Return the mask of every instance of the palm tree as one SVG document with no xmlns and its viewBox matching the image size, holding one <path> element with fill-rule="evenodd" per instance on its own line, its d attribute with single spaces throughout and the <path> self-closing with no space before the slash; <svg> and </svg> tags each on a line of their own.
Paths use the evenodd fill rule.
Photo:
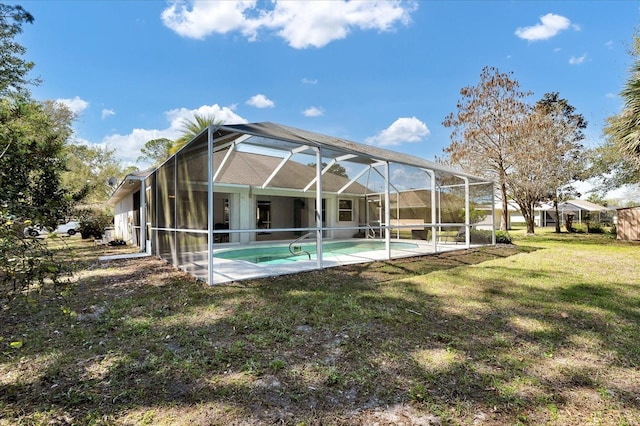
<svg viewBox="0 0 640 426">
<path fill-rule="evenodd" d="M 609 118 L 605 129 L 605 133 L 614 143 L 622 154 L 634 161 L 636 165 L 640 166 L 640 55 L 640 36 L 636 35 L 634 38 L 634 45 L 631 53 L 636 58 L 630 71 L 630 75 L 620 95 L 623 99 L 625 103 L 623 110 L 618 114 Z"/>
<path fill-rule="evenodd" d="M 223 124 L 223 121 L 216 119 L 215 115 L 202 115 L 195 113 L 192 120 L 184 119 L 182 125 L 182 133 L 180 137 L 176 139 L 169 153 L 173 154 L 176 152 L 197 135 L 210 125 L 218 125 Z"/>
</svg>

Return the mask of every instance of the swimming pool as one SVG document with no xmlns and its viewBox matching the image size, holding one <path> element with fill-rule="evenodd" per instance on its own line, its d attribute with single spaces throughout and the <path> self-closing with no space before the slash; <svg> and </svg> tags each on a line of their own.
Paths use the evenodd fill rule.
<svg viewBox="0 0 640 426">
<path fill-rule="evenodd" d="M 290 252 L 288 245 L 279 246 L 249 247 L 228 250 L 214 253 L 214 258 L 233 260 L 242 260 L 257 264 L 281 264 L 294 262 L 303 260 L 316 259 L 316 244 L 305 243 L 292 246 L 295 256 Z M 381 241 L 341 241 L 339 242 L 325 242 L 323 245 L 323 251 L 324 257 L 342 254 L 355 254 L 363 252 L 385 250 L 385 242 Z M 413 243 L 397 242 L 391 242 L 391 250 L 414 249 L 419 246 Z"/>
</svg>

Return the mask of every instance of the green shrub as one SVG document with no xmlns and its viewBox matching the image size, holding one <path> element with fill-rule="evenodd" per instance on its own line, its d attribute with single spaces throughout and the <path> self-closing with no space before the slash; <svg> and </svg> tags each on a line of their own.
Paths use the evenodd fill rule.
<svg viewBox="0 0 640 426">
<path fill-rule="evenodd" d="M 476 244 L 492 244 L 492 233 L 488 230 L 484 230 L 472 229 L 470 235 L 470 242 Z"/>
<path fill-rule="evenodd" d="M 79 230 L 83 239 L 94 238 L 101 238 L 105 231 L 105 229 L 113 224 L 113 215 L 106 212 L 88 209 L 77 211 L 80 225 Z"/>
<path fill-rule="evenodd" d="M 42 292 L 48 289 L 58 293 L 69 285 L 68 277 L 73 271 L 70 263 L 56 258 L 55 253 L 47 248 L 47 244 L 37 238 L 25 237 L 23 233 L 24 225 L 18 226 L 12 220 L 0 219 L 0 300 L 10 301 L 34 287 L 37 291 Z"/>
<path fill-rule="evenodd" d="M 475 244 L 492 244 L 492 235 L 490 230 L 472 229 L 470 235 L 470 243 Z M 496 243 L 503 244 L 511 244 L 512 240 L 511 236 L 505 231 L 496 231 Z M 456 236 L 456 242 L 466 242 L 464 232 Z"/>
<path fill-rule="evenodd" d="M 496 231 L 496 243 L 499 244 L 512 244 L 512 238 L 508 232 L 506 231 L 502 231 L 498 230 L 500 231 Z"/>
<path fill-rule="evenodd" d="M 599 222 L 594 222 L 590 223 L 587 223 L 587 231 L 588 233 L 599 234 L 603 234 L 605 233 L 605 229 L 603 225 Z"/>
<path fill-rule="evenodd" d="M 572 231 L 568 231 L 570 232 L 582 234 L 587 233 L 587 226 L 584 224 L 577 224 L 572 226 Z"/>
</svg>

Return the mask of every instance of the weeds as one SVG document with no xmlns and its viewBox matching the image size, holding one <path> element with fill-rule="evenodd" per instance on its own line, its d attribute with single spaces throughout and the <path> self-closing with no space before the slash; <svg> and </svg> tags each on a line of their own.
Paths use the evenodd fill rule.
<svg viewBox="0 0 640 426">
<path fill-rule="evenodd" d="M 515 244 L 338 268 L 217 287 L 207 287 L 156 259 L 129 260 L 111 264 L 94 262 L 103 251 L 76 240 L 77 265 L 83 267 L 64 304 L 22 303 L 0 313 L 0 424 L 278 424 L 391 424 L 394 417 L 415 423 L 560 424 L 636 424 L 640 414 L 638 399 L 640 376 L 640 267 L 636 262 L 639 245 L 620 243 L 598 234 L 548 234 L 526 237 L 512 231 Z"/>
</svg>

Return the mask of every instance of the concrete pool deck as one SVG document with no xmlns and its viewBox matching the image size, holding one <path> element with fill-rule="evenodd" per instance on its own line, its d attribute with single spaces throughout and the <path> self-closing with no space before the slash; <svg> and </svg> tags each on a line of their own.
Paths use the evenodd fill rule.
<svg viewBox="0 0 640 426">
<path fill-rule="evenodd" d="M 227 246 L 223 249 L 214 250 L 214 264 L 213 285 L 237 281 L 289 274 L 320 269 L 316 259 L 308 260 L 297 260 L 292 262 L 276 264 L 262 263 L 254 263 L 243 260 L 234 260 L 215 257 L 215 251 L 226 251 L 230 249 L 239 249 L 255 247 L 256 244 L 234 245 Z M 387 250 L 372 250 L 349 254 L 336 254 L 329 252 L 323 252 L 322 269 L 345 265 L 387 260 Z M 393 242 L 399 242 L 416 244 L 413 248 L 391 249 L 391 255 L 393 259 L 427 255 L 435 253 L 433 242 L 413 240 L 393 240 Z M 181 265 L 181 268 L 206 281 L 207 277 L 206 256 L 198 261 L 194 259 Z M 438 243 L 437 248 L 437 253 L 467 249 L 466 245 L 462 243 Z"/>
</svg>

